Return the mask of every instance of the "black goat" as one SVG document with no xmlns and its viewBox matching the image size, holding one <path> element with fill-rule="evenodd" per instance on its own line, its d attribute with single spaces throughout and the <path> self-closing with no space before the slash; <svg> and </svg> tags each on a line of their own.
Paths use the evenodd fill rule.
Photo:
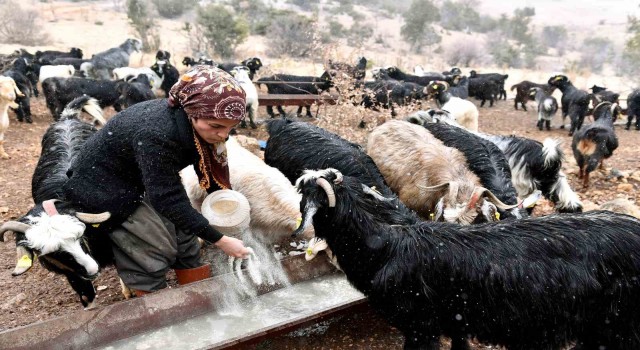
<svg viewBox="0 0 640 350">
<path fill-rule="evenodd" d="M 16 221 L 8 221 L 0 227 L 0 237 L 7 231 L 14 231 L 18 262 L 13 272 L 14 277 L 26 272 L 30 267 L 35 253 L 38 259 L 45 268 L 56 273 L 65 275 L 71 286 L 79 294 L 81 303 L 86 307 L 93 307 L 96 293 L 91 281 L 97 276 L 100 267 L 111 263 L 113 259 L 110 242 L 107 232 L 98 232 L 99 224 L 109 218 L 109 213 L 95 214 L 80 213 L 63 201 L 62 186 L 67 180 L 67 171 L 84 144 L 96 131 L 95 127 L 77 120 L 83 108 L 97 119 L 102 118 L 96 101 L 88 96 L 82 96 L 73 100 L 65 109 L 60 120 L 49 127 L 42 138 L 42 151 L 32 179 L 32 196 L 36 205 Z"/>
<path fill-rule="evenodd" d="M 183 58 L 182 64 L 186 66 L 193 66 L 202 64 L 205 65 L 216 66 L 216 63 L 211 59 L 204 57 L 206 56 L 202 56 L 197 60 L 196 60 L 189 56 Z"/>
<path fill-rule="evenodd" d="M 505 83 L 508 76 L 507 74 L 492 73 L 478 74 L 475 70 L 471 70 L 469 75 L 470 79 L 482 78 L 486 78 L 491 80 L 498 85 L 498 89 L 497 100 L 501 99 L 506 100 L 506 96 Z"/>
<path fill-rule="evenodd" d="M 640 131 L 640 89 L 636 89 L 629 94 L 627 100 L 627 115 L 628 119 L 625 128 L 626 130 L 630 130 L 634 118 L 635 116 L 635 129 Z"/>
<path fill-rule="evenodd" d="M 264 155 L 265 163 L 278 169 L 293 183 L 302 174 L 305 169 L 314 169 L 331 167 L 336 168 L 348 175 L 356 177 L 361 181 L 386 196 L 393 196 L 393 193 L 386 183 L 383 176 L 371 158 L 364 151 L 360 145 L 348 141 L 335 134 L 311 124 L 302 122 L 294 122 L 284 119 L 269 120 L 267 126 L 269 137 Z"/>
<path fill-rule="evenodd" d="M 127 108 L 137 103 L 139 103 L 157 98 L 152 90 L 150 82 L 146 74 L 141 74 L 136 77 L 129 77 L 123 81 L 117 81 L 115 89 L 120 95 L 119 103 L 122 108 Z"/>
<path fill-rule="evenodd" d="M 466 100 L 469 96 L 469 78 L 465 76 L 453 75 L 452 79 L 453 81 L 451 85 L 448 89 L 449 92 L 452 96 L 461 98 Z"/>
<path fill-rule="evenodd" d="M 231 74 L 232 70 L 236 67 L 241 66 L 246 66 L 249 70 L 249 77 L 252 81 L 256 73 L 262 66 L 262 62 L 259 58 L 255 57 L 251 57 L 241 62 L 240 64 L 231 62 L 219 63 L 213 65 Z"/>
<path fill-rule="evenodd" d="M 474 97 L 478 100 L 482 100 L 481 101 L 480 107 L 483 107 L 486 101 L 489 100 L 489 107 L 493 106 L 495 98 L 500 94 L 500 85 L 493 80 L 489 78 L 479 77 L 474 78 L 470 78 L 468 86 L 468 94 L 470 97 Z"/>
<path fill-rule="evenodd" d="M 577 195 L 571 188 L 562 170 L 563 154 L 558 141 L 548 138 L 542 143 L 535 140 L 514 136 L 503 136 L 483 134 L 477 134 L 481 137 L 493 142 L 505 155 L 511 169 L 512 177 L 512 182 L 518 193 L 519 197 L 524 198 L 539 190 L 543 196 L 555 204 L 557 211 L 570 213 L 581 212 L 583 207 Z"/>
<path fill-rule="evenodd" d="M 561 104 L 562 112 L 562 123 L 561 128 L 564 128 L 564 122 L 568 114 L 570 118 L 570 127 L 569 136 L 573 135 L 575 131 L 580 129 L 584 121 L 584 117 L 588 113 L 589 103 L 591 99 L 590 95 L 585 91 L 579 90 L 570 82 L 566 76 L 562 75 L 555 75 L 549 79 L 548 84 L 557 88 L 562 92 Z"/>
<path fill-rule="evenodd" d="M 72 65 L 76 71 L 76 73 L 78 72 L 82 72 L 84 76 L 84 72 L 81 71 L 81 65 L 86 62 L 90 62 L 92 60 L 88 59 L 77 58 L 67 57 L 58 57 L 60 58 L 55 58 L 52 62 L 51 60 L 51 65 Z"/>
<path fill-rule="evenodd" d="M 590 89 L 592 90 L 592 96 L 594 99 L 594 107 L 598 105 L 599 103 L 604 102 L 619 103 L 619 98 L 620 94 L 610 91 L 605 87 L 601 87 L 594 84 Z"/>
<path fill-rule="evenodd" d="M 169 97 L 169 92 L 172 86 L 179 80 L 180 74 L 176 67 L 171 64 L 170 59 L 170 53 L 166 51 L 158 51 L 156 55 L 156 62 L 150 67 L 162 80 L 160 87 L 165 93 L 165 97 Z"/>
<path fill-rule="evenodd" d="M 318 94 L 334 86 L 331 74 L 326 70 L 320 77 L 308 76 L 301 76 L 285 74 L 276 74 L 258 79 L 256 83 L 259 87 L 261 83 L 266 85 L 269 94 L 295 94 L 299 95 L 310 94 Z M 272 106 L 267 106 L 267 112 L 271 118 L 275 117 Z M 309 104 L 306 107 L 306 116 L 312 118 L 313 116 L 311 113 Z M 277 106 L 279 113 L 284 116 L 286 114 L 282 106 Z M 298 106 L 297 116 L 301 117 L 302 110 L 303 106 Z"/>
<path fill-rule="evenodd" d="M 142 44 L 139 39 L 127 39 L 117 47 L 111 48 L 105 51 L 97 53 L 91 57 L 91 61 L 83 64 L 86 76 L 91 78 L 107 80 L 111 78 L 113 69 L 120 67 L 126 67 L 129 65 L 130 55 L 135 51 L 137 52 L 141 50 Z"/>
<path fill-rule="evenodd" d="M 53 65 L 53 61 L 58 58 L 70 58 L 83 59 L 83 52 L 81 49 L 73 47 L 69 52 L 57 51 L 51 51 L 53 50 L 45 51 L 36 51 L 34 58 L 35 61 L 42 65 Z"/>
<path fill-rule="evenodd" d="M 30 95 L 33 91 L 37 97 L 37 89 L 33 89 L 33 84 L 27 76 L 29 70 L 25 61 L 23 58 L 18 58 L 12 64 L 11 68 L 2 73 L 2 75 L 12 78 L 18 88 L 22 93 L 22 95 L 18 95 L 15 101 L 18 105 L 18 107 L 15 111 L 18 122 L 26 121 L 28 123 L 32 123 L 32 116 L 30 108 Z"/>
<path fill-rule="evenodd" d="M 371 306 L 404 334 L 404 349 L 440 349 L 440 335 L 451 337 L 451 350 L 469 349 L 467 341 L 474 338 L 483 343 L 502 345 L 509 349 L 562 349 L 575 342 L 579 349 L 640 349 L 639 327 L 640 291 L 640 221 L 630 216 L 601 211 L 578 214 L 567 214 L 466 226 L 436 222 L 419 222 L 413 213 L 397 209 L 398 199 L 381 199 L 370 194 L 363 183 L 334 169 L 307 172 L 296 183 L 302 195 L 301 207 L 303 221 L 296 233 L 313 224 L 316 236 L 325 239 L 350 283 L 367 297 Z"/>
<path fill-rule="evenodd" d="M 46 100 L 47 106 L 55 120 L 58 120 L 65 105 L 77 97 L 84 95 L 90 96 L 98 100 L 101 108 L 109 106 L 113 106 L 116 111 L 120 111 L 122 109 L 119 103 L 120 95 L 116 89 L 116 82 L 109 80 L 97 80 L 72 77 L 70 78 L 48 78 L 43 81 L 42 86 Z"/>
<path fill-rule="evenodd" d="M 512 92 L 516 88 L 516 95 L 514 101 L 514 108 L 518 111 L 518 103 L 520 103 L 524 111 L 527 111 L 526 104 L 530 99 L 530 92 L 532 88 L 542 88 L 549 96 L 555 91 L 556 87 L 548 84 L 540 84 L 525 80 L 517 84 L 514 84 L 510 89 Z"/>
<path fill-rule="evenodd" d="M 391 79 L 402 81 L 415 83 L 423 86 L 427 86 L 430 82 L 435 81 L 447 81 L 447 77 L 442 74 L 436 74 L 421 76 L 414 75 L 408 74 L 402 71 L 398 67 L 392 66 L 389 67 L 383 68 L 382 67 L 381 71 L 386 73 Z M 450 81 L 447 82 L 451 83 Z"/>
<path fill-rule="evenodd" d="M 618 140 L 615 134 L 613 123 L 615 118 L 614 115 L 618 113 L 618 105 L 610 102 L 602 102 L 595 107 L 593 113 L 595 121 L 576 132 L 573 137 L 572 144 L 573 153 L 579 168 L 579 176 L 583 181 L 583 186 L 586 188 L 589 184 L 589 174 L 599 166 L 602 170 L 604 160 L 610 157 L 618 146 Z"/>
</svg>

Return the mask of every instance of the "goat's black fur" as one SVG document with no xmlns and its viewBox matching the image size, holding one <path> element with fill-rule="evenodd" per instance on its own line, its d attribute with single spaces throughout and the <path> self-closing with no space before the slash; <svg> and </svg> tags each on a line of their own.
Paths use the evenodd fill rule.
<svg viewBox="0 0 640 350">
<path fill-rule="evenodd" d="M 483 107 L 486 101 L 489 100 L 489 107 L 493 106 L 495 97 L 500 94 L 500 86 L 493 80 L 489 78 L 470 78 L 468 85 L 468 95 L 471 97 L 475 97 L 476 99 L 481 101 L 480 107 Z"/>
<path fill-rule="evenodd" d="M 628 95 L 627 102 L 627 115 L 628 119 L 625 127 L 626 131 L 630 129 L 633 122 L 635 116 L 635 129 L 640 131 L 640 89 L 636 89 Z"/>
<path fill-rule="evenodd" d="M 575 131 L 579 130 L 582 126 L 585 116 L 588 112 L 589 105 L 591 98 L 587 92 L 577 89 L 566 76 L 562 75 L 551 76 L 548 82 L 549 85 L 557 87 L 562 93 L 561 103 L 563 124 L 560 128 L 564 128 L 564 122 L 568 114 L 570 118 L 570 127 L 569 136 L 573 135 Z"/>
<path fill-rule="evenodd" d="M 509 349 L 563 349 L 575 342 L 579 349 L 640 349 L 640 300 L 637 296 L 640 290 L 640 221 L 630 216 L 608 212 L 557 215 L 467 226 L 436 222 L 419 222 L 412 213 L 399 211 L 397 199 L 381 201 L 365 193 L 361 182 L 347 175 L 337 184 L 335 173 L 324 170 L 326 179 L 335 192 L 336 206 L 328 208 L 327 194 L 316 184 L 316 177 L 308 177 L 297 186 L 302 194 L 303 228 L 312 216 L 316 236 L 325 239 L 350 283 L 367 296 L 369 303 L 405 335 L 404 349 L 439 349 L 439 335 L 452 338 L 452 350 L 468 349 L 467 340 L 473 338 L 483 343 L 502 345 Z"/>
<path fill-rule="evenodd" d="M 514 84 L 510 89 L 512 92 L 516 88 L 516 95 L 514 101 L 514 107 L 517 111 L 519 102 L 525 112 L 527 111 L 526 104 L 530 99 L 530 90 L 535 87 L 543 88 L 547 94 L 550 95 L 552 94 L 556 87 L 548 84 L 540 84 L 525 80 L 517 84 Z"/>
<path fill-rule="evenodd" d="M 262 84 L 266 85 L 269 94 L 295 94 L 299 95 L 310 94 L 318 94 L 333 87 L 332 75 L 326 70 L 320 77 L 308 76 L 301 76 L 285 74 L 275 74 L 271 76 L 263 77 L 256 81 L 258 87 Z M 272 106 L 267 106 L 267 112 L 271 118 L 275 117 Z M 306 116 L 312 118 L 313 116 L 310 110 L 310 106 L 306 105 Z M 279 113 L 284 116 L 286 114 L 282 106 L 277 106 Z M 302 110 L 303 106 L 298 106 L 297 116 L 301 117 Z"/>
<path fill-rule="evenodd" d="M 496 83 L 498 87 L 497 99 L 501 99 L 506 100 L 506 96 L 505 83 L 509 75 L 505 75 L 497 73 L 489 73 L 479 74 L 473 69 L 470 73 L 470 79 L 485 78 L 491 80 Z"/>
<path fill-rule="evenodd" d="M 87 95 L 97 99 L 101 107 L 113 106 L 117 112 L 122 109 L 119 102 L 121 96 L 116 89 L 117 82 L 109 80 L 96 80 L 73 77 L 69 78 L 58 78 L 54 77 L 45 79 L 42 84 L 43 91 L 46 98 L 47 106 L 52 114 L 54 120 L 58 120 L 64 106 L 75 98 L 83 95 Z"/>
</svg>

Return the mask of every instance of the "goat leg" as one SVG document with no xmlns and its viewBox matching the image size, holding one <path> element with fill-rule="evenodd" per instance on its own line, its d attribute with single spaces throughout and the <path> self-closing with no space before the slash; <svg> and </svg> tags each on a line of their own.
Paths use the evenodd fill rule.
<svg viewBox="0 0 640 350">
<path fill-rule="evenodd" d="M 4 145 L 4 141 L 0 141 L 0 158 L 3 159 L 8 159 L 11 157 L 5 152 L 4 148 L 3 143 Z"/>
</svg>

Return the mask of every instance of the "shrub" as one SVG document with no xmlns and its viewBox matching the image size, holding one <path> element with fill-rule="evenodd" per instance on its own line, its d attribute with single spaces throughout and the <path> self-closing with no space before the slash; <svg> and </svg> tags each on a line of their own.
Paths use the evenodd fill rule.
<svg viewBox="0 0 640 350">
<path fill-rule="evenodd" d="M 10 1 L 0 2 L 0 41 L 4 43 L 13 44 L 18 44 L 31 46 L 44 44 L 49 40 L 47 34 L 43 31 L 39 21 L 39 16 L 37 11 L 24 9 L 17 3 Z"/>
<path fill-rule="evenodd" d="M 567 29 L 561 25 L 556 26 L 545 26 L 542 31 L 541 36 L 541 40 L 543 44 L 549 47 L 557 48 L 562 45 L 564 45 L 568 38 Z"/>
<path fill-rule="evenodd" d="M 614 54 L 612 41 L 606 38 L 597 37 L 593 38 L 588 38 L 583 42 L 580 62 L 583 67 L 591 69 L 594 72 L 600 72 L 604 65 L 604 63 L 612 59 Z"/>
<path fill-rule="evenodd" d="M 142 50 L 145 52 L 154 52 L 160 47 L 160 40 L 159 35 L 155 29 L 155 23 L 151 6 L 149 2 L 145 0 L 127 0 L 127 15 L 131 24 L 142 42 Z"/>
<path fill-rule="evenodd" d="M 480 15 L 475 9 L 478 4 L 476 0 L 464 0 L 456 2 L 449 0 L 445 0 L 440 8 L 440 24 L 446 29 L 460 31 L 468 29 L 476 31 L 480 26 Z"/>
<path fill-rule="evenodd" d="M 446 48 L 444 52 L 444 58 L 448 65 L 453 66 L 469 67 L 473 65 L 481 64 L 485 53 L 481 46 L 475 41 L 462 39 L 458 39 Z"/>
<path fill-rule="evenodd" d="M 349 31 L 349 34 L 347 39 L 347 43 L 352 46 L 361 46 L 367 42 L 374 34 L 374 30 L 372 26 L 367 24 L 363 24 L 359 22 L 354 22 L 352 26 Z"/>
<path fill-rule="evenodd" d="M 409 9 L 404 14 L 404 24 L 401 29 L 401 34 L 404 40 L 410 44 L 412 50 L 417 53 L 421 52 L 423 46 L 435 44 L 441 40 L 439 36 L 431 26 L 430 23 L 440 19 L 438 8 L 429 0 L 413 0 Z"/>
<path fill-rule="evenodd" d="M 269 39 L 269 54 L 276 56 L 288 55 L 294 57 L 306 57 L 310 56 L 317 46 L 314 36 L 315 28 L 315 21 L 305 16 L 292 14 L 280 17 L 271 24 L 267 31 L 267 36 Z"/>
<path fill-rule="evenodd" d="M 522 61 L 520 57 L 520 51 L 511 45 L 511 44 L 502 34 L 493 32 L 488 37 L 486 44 L 486 49 L 493 58 L 495 64 L 499 66 L 504 66 L 518 68 L 522 66 Z"/>
<path fill-rule="evenodd" d="M 249 27 L 246 21 L 242 18 L 233 15 L 226 7 L 220 5 L 210 4 L 205 7 L 199 7 L 196 23 L 201 27 L 202 33 L 206 39 L 208 46 L 212 48 L 216 54 L 224 59 L 232 57 L 238 45 L 242 43 L 247 39 L 249 32 Z"/>
<path fill-rule="evenodd" d="M 193 8 L 196 3 L 196 0 L 152 0 L 153 4 L 154 4 L 159 15 L 165 18 L 173 19 L 181 16 L 184 12 Z"/>
</svg>

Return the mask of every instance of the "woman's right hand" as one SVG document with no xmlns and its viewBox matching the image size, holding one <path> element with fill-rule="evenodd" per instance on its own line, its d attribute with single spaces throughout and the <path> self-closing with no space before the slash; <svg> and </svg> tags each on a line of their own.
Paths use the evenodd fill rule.
<svg viewBox="0 0 640 350">
<path fill-rule="evenodd" d="M 246 259 L 250 253 L 250 250 L 244 246 L 243 241 L 236 238 L 227 236 L 223 236 L 222 238 L 215 243 L 216 246 L 224 251 L 227 255 L 232 257 Z"/>
</svg>

